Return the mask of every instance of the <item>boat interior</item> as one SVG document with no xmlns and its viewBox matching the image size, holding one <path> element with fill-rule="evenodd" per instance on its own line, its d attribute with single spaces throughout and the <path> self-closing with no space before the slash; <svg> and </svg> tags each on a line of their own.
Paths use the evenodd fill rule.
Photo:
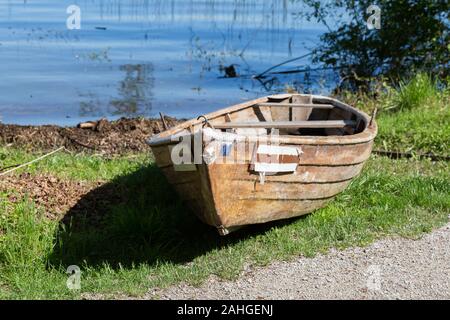
<svg viewBox="0 0 450 320">
<path fill-rule="evenodd" d="M 222 109 L 186 122 L 172 128 L 167 127 L 162 116 L 165 131 L 149 139 L 149 145 L 156 145 L 173 142 L 172 136 L 182 135 L 187 129 L 192 135 L 207 126 L 217 133 L 232 133 L 244 136 L 276 135 L 283 136 L 314 136 L 318 137 L 355 135 L 364 131 L 370 124 L 375 116 L 374 112 L 371 119 L 367 114 L 337 100 L 325 96 L 296 94 L 278 94 Z"/>
<path fill-rule="evenodd" d="M 226 112 L 221 116 L 210 119 L 203 117 L 204 122 L 212 128 L 224 132 L 231 132 L 239 134 L 252 135 L 265 135 L 270 134 L 277 130 L 279 135 L 311 136 L 340 136 L 357 134 L 363 131 L 367 125 L 367 120 L 365 116 L 357 110 L 341 103 L 336 104 L 336 100 L 325 101 L 312 95 L 288 94 L 268 97 L 267 102 L 258 103 L 243 109 L 234 111 Z"/>
</svg>

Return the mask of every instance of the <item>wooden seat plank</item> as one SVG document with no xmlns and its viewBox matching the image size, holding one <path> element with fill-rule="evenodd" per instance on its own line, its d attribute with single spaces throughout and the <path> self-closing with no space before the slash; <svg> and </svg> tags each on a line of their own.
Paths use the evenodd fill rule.
<svg viewBox="0 0 450 320">
<path fill-rule="evenodd" d="M 229 122 L 218 124 L 214 124 L 214 127 L 218 129 L 241 128 L 275 128 L 279 129 L 294 128 L 343 128 L 347 126 L 354 126 L 356 123 L 352 120 L 328 120 L 324 121 L 320 120 L 321 121 L 286 121 L 264 122 Z"/>
<path fill-rule="evenodd" d="M 334 107 L 333 105 L 329 104 L 316 104 L 296 103 L 275 103 L 277 102 L 272 103 L 268 102 L 269 103 L 260 103 L 256 106 L 275 107 L 284 107 L 303 108 L 307 108 L 326 109 L 333 109 Z"/>
</svg>

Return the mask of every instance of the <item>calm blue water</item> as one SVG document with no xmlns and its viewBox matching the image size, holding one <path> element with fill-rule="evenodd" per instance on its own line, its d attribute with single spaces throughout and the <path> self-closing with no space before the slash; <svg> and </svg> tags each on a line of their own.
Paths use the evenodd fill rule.
<svg viewBox="0 0 450 320">
<path fill-rule="evenodd" d="M 67 0 L 0 0 L 0 118 L 3 123 L 72 125 L 84 120 L 102 117 L 112 119 L 124 116 L 156 116 L 160 110 L 170 116 L 191 117 L 272 92 L 282 90 L 287 83 L 300 88 L 310 87 L 315 91 L 327 91 L 327 83 L 334 81 L 332 75 L 313 74 L 305 80 L 301 74 L 268 77 L 264 84 L 250 77 L 275 64 L 309 52 L 324 30 L 321 26 L 296 18 L 296 14 L 305 8 L 289 0 L 127 0 Z M 66 23 L 68 16 L 66 8 L 73 3 L 81 8 L 81 30 L 67 30 Z M 240 78 L 224 78 L 223 66 L 234 64 Z M 282 67 L 277 70 L 311 65 L 306 58 Z"/>
</svg>

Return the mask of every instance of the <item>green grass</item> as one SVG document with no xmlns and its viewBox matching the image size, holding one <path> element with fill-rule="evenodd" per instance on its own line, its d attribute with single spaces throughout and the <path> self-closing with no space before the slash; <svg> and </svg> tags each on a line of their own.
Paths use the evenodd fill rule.
<svg viewBox="0 0 450 320">
<path fill-rule="evenodd" d="M 376 148 L 384 150 L 393 150 L 405 152 L 410 152 L 418 154 L 424 154 L 431 153 L 435 155 L 450 157 L 450 108 L 446 107 L 440 108 L 431 106 L 430 111 L 425 110 L 403 111 L 399 112 L 393 117 L 387 114 L 381 114 L 378 121 L 379 129 L 379 134 L 376 143 Z"/>
<path fill-rule="evenodd" d="M 403 82 L 397 87 L 385 86 L 378 94 L 378 98 L 374 99 L 364 94 L 357 95 L 350 93 L 344 93 L 343 98 L 350 103 L 363 110 L 369 112 L 376 107 L 379 109 L 377 120 L 379 132 L 376 142 L 375 148 L 382 150 L 406 152 L 421 154 L 433 153 L 434 155 L 450 157 L 449 147 L 450 143 L 450 89 L 442 84 L 441 90 L 437 90 L 438 84 L 425 74 L 419 74 L 409 81 Z"/>
<path fill-rule="evenodd" d="M 334 247 L 341 248 L 357 245 L 366 245 L 379 238 L 389 236 L 417 237 L 447 222 L 450 204 L 449 170 L 447 162 L 404 160 L 395 161 L 377 157 L 370 160 L 362 175 L 351 183 L 349 188 L 327 207 L 303 218 L 246 228 L 227 237 L 219 237 L 214 229 L 200 223 L 192 213 L 186 211 L 158 170 L 144 158 L 139 169 L 125 170 L 126 174 L 116 176 L 110 183 L 123 186 L 119 189 L 127 195 L 129 200 L 124 203 L 106 205 L 104 209 L 105 221 L 101 227 L 93 227 L 88 212 L 72 216 L 72 226 L 59 227 L 57 223 L 44 218 L 41 210 L 25 199 L 18 204 L 9 204 L 6 194 L 2 194 L 0 227 L 0 298 L 80 298 L 82 293 L 97 294 L 123 293 L 137 296 L 156 286 L 166 286 L 182 281 L 197 285 L 212 274 L 228 279 L 235 278 L 246 264 L 263 265 L 275 260 L 288 260 L 298 255 L 313 256 Z M 81 293 L 66 289 L 66 267 L 75 264 L 82 268 Z M 107 185 L 96 190 L 90 196 L 104 192 Z M 130 167 L 136 168 L 135 162 Z"/>
<path fill-rule="evenodd" d="M 118 176 L 130 173 L 152 161 L 151 155 L 143 154 L 133 154 L 107 159 L 99 155 L 83 154 L 71 154 L 66 151 L 61 151 L 49 157 L 28 166 L 24 170 L 33 174 L 40 173 L 50 173 L 60 177 L 74 180 L 95 181 L 103 181 L 110 180 Z M 42 154 L 33 154 L 20 150 L 0 146 L 0 168 L 28 162 L 36 158 Z M 18 172 L 24 171 L 20 168 Z"/>
<path fill-rule="evenodd" d="M 437 104 L 441 93 L 438 91 L 438 83 L 425 73 L 420 73 L 408 81 L 402 81 L 397 89 L 391 90 L 391 95 L 390 99 L 391 105 L 387 107 L 400 111 L 406 111 L 423 108 Z"/>
</svg>

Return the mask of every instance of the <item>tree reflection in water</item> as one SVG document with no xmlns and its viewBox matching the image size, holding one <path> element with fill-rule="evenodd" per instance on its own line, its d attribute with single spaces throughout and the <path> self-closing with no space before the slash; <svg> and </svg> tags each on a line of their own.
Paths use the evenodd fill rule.
<svg viewBox="0 0 450 320">
<path fill-rule="evenodd" d="M 149 63 L 145 64 L 127 64 L 120 66 L 120 70 L 125 72 L 125 79 L 119 82 L 118 93 L 119 97 L 110 101 L 109 112 L 110 114 L 130 117 L 143 116 L 148 115 L 152 107 L 152 101 L 153 95 L 152 90 L 154 86 L 153 69 L 154 71 L 153 65 Z"/>
</svg>

